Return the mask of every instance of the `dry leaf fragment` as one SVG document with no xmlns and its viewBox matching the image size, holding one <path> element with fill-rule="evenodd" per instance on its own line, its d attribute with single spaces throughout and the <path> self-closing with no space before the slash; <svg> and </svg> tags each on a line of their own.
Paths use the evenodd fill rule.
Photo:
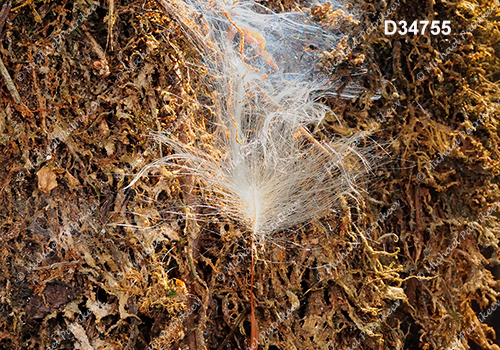
<svg viewBox="0 0 500 350">
<path fill-rule="evenodd" d="M 66 177 L 68 181 L 70 187 L 73 188 L 80 184 L 78 180 L 78 179 L 73 176 L 68 172 L 66 172 Z"/>
<path fill-rule="evenodd" d="M 71 331 L 80 344 L 82 350 L 93 350 L 95 349 L 91 346 L 85 331 L 83 327 L 79 324 L 75 322 L 70 324 L 69 323 L 68 327 Z"/>
<path fill-rule="evenodd" d="M 96 318 L 96 323 L 100 323 L 101 319 L 109 315 L 113 310 L 113 305 L 111 304 L 103 304 L 98 302 L 92 301 L 89 299 L 87 302 L 86 306 L 90 309 Z"/>
<path fill-rule="evenodd" d="M 161 230 L 161 232 L 165 234 L 168 238 L 174 241 L 179 241 L 180 239 L 180 238 L 177 232 L 170 228 L 166 227 L 162 227 Z"/>
<path fill-rule="evenodd" d="M 386 297 L 390 298 L 392 300 L 403 300 L 407 302 L 407 298 L 403 288 L 388 286 L 386 292 Z"/>
<path fill-rule="evenodd" d="M 99 123 L 99 127 L 98 128 L 103 138 L 108 138 L 110 134 L 110 130 L 108 125 L 105 119 L 104 119 Z"/>
<path fill-rule="evenodd" d="M 105 149 L 108 156 L 110 156 L 115 153 L 116 148 L 114 142 L 110 140 L 106 140 L 102 142 L 104 143 L 103 144 Z"/>
<path fill-rule="evenodd" d="M 39 170 L 36 174 L 38 179 L 38 188 L 42 191 L 48 194 L 53 189 L 58 186 L 57 180 L 57 176 L 51 167 L 47 166 L 45 166 Z"/>
</svg>

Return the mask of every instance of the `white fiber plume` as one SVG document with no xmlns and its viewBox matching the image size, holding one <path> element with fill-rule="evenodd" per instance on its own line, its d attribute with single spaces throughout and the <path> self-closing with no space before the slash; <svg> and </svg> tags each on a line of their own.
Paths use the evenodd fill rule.
<svg viewBox="0 0 500 350">
<path fill-rule="evenodd" d="M 335 82 L 319 73 L 320 53 L 334 49 L 343 35 L 330 27 L 326 30 L 314 22 L 309 10 L 277 14 L 252 1 L 244 1 L 227 4 L 220 1 L 166 1 L 162 3 L 167 12 L 179 21 L 190 39 L 202 55 L 207 72 L 206 84 L 211 87 L 214 105 L 211 109 L 215 116 L 207 130 L 198 127 L 196 131 L 206 143 L 168 135 L 156 135 L 174 152 L 141 171 L 140 176 L 159 163 L 178 169 L 177 175 L 194 175 L 203 190 L 212 192 L 210 205 L 230 217 L 246 225 L 258 241 L 266 240 L 273 232 L 286 229 L 338 207 L 339 197 L 357 194 L 361 177 L 371 169 L 366 152 L 355 148 L 356 136 L 333 141 L 315 139 L 314 133 L 330 110 L 318 101 L 321 97 L 335 95 L 342 97 L 358 96 L 364 90 L 351 84 L 337 95 Z M 340 12 L 346 19 L 353 19 L 352 14 Z"/>
</svg>

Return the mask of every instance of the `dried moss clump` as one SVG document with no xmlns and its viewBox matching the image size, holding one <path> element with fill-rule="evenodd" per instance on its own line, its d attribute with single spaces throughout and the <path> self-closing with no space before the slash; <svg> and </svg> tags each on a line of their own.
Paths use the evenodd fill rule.
<svg viewBox="0 0 500 350">
<path fill-rule="evenodd" d="M 124 189 L 145 165 L 173 151 L 146 136 L 152 131 L 174 134 L 200 144 L 211 144 L 199 130 L 209 129 L 214 117 L 210 105 L 217 93 L 201 82 L 205 72 L 198 53 L 175 20 L 163 14 L 157 2 L 113 1 L 106 2 L 53 0 L 17 2 L 0 14 L 0 57 L 5 67 L 0 79 L 0 349 L 143 349 L 150 348 L 246 349 L 250 331 L 248 319 L 250 268 L 247 231 L 218 214 L 204 220 L 195 220 L 211 212 L 192 178 L 177 180 L 172 170 L 161 166 L 143 176 L 132 189 Z M 390 154 L 382 167 L 376 169 L 363 200 L 355 204 L 346 199 L 342 210 L 277 235 L 282 245 L 262 251 L 255 269 L 256 320 L 264 336 L 260 349 L 442 349 L 461 348 L 499 349 L 500 311 L 492 311 L 500 293 L 499 238 L 499 108 L 500 51 L 499 12 L 496 2 L 368 1 L 356 4 L 364 15 L 357 21 L 325 6 L 314 8 L 313 17 L 325 25 L 340 20 L 350 34 L 336 50 L 323 53 L 323 68 L 346 87 L 355 73 L 364 73 L 365 94 L 353 100 L 325 100 L 334 112 L 315 135 L 325 139 L 364 130 L 372 132 L 367 144 L 376 141 Z M 385 36 L 382 26 L 361 38 L 360 33 L 387 14 L 393 20 L 451 20 L 452 35 Z M 289 1 L 273 1 L 269 6 L 278 12 L 297 8 Z M 201 203 L 198 213 L 187 209 L 194 203 Z"/>
</svg>

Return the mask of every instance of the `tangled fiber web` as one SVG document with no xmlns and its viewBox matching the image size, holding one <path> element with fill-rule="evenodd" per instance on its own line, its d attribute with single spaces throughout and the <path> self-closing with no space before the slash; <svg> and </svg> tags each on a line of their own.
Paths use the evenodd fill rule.
<svg viewBox="0 0 500 350">
<path fill-rule="evenodd" d="M 359 95 L 364 90 L 351 84 L 340 94 L 335 93 L 336 84 L 319 68 L 323 58 L 321 53 L 332 51 L 343 36 L 339 29 L 331 26 L 326 29 L 314 22 L 309 9 L 278 14 L 250 0 L 228 4 L 218 1 L 161 1 L 166 12 L 180 22 L 186 34 L 203 58 L 202 67 L 206 70 L 205 81 L 212 91 L 213 104 L 209 107 L 212 113 L 211 128 L 196 128 L 205 143 L 201 145 L 193 140 L 168 134 L 155 134 L 156 138 L 175 152 L 144 168 L 130 186 L 154 166 L 165 165 L 175 169 L 178 176 L 195 176 L 202 190 L 213 192 L 209 205 L 227 216 L 244 224 L 254 235 L 256 242 L 265 242 L 275 231 L 284 230 L 339 206 L 339 198 L 343 196 L 358 196 L 360 179 L 370 171 L 375 159 L 367 149 L 357 148 L 358 135 L 330 140 L 317 140 L 314 133 L 331 110 L 320 102 L 321 98 L 335 96 L 348 98 Z M 338 9 L 337 13 L 350 20 L 355 16 Z"/>
</svg>

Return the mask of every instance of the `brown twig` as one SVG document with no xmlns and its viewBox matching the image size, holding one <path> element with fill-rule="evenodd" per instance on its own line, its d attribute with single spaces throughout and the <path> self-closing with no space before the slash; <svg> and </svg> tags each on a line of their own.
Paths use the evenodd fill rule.
<svg viewBox="0 0 500 350">
<path fill-rule="evenodd" d="M 109 0 L 108 22 L 108 33 L 106 47 L 106 51 L 109 45 L 112 52 L 113 50 L 113 26 L 115 21 L 114 14 L 114 0 Z"/>
<path fill-rule="evenodd" d="M 8 90 L 16 103 L 21 105 L 22 101 L 21 98 L 13 81 L 10 76 L 10 75 L 1 58 L 0 56 L 0 74 L 2 75 Z"/>
<path fill-rule="evenodd" d="M 10 0 L 2 6 L 2 8 L 0 12 L 0 40 L 1 42 L 2 33 L 4 24 L 5 24 L 7 17 L 11 9 L 11 7 L 12 1 Z"/>
<path fill-rule="evenodd" d="M 95 53 L 97 54 L 100 59 L 100 61 L 98 61 L 94 62 L 94 67 L 98 69 L 99 69 L 99 74 L 104 76 L 105 77 L 109 75 L 110 73 L 109 64 L 105 53 L 101 46 L 99 44 L 93 37 L 89 32 L 87 27 L 84 25 L 82 25 L 83 30 L 84 28 L 85 34 L 89 40 Z"/>
<path fill-rule="evenodd" d="M 254 263 L 255 253 L 255 244 L 254 242 L 255 230 L 253 230 L 252 235 L 251 247 L 252 251 L 251 260 L 251 276 L 250 295 L 251 303 L 250 301 L 251 313 L 251 328 L 250 345 L 249 345 L 252 350 L 258 350 L 258 327 L 255 314 L 253 285 L 254 287 L 254 273 L 255 267 Z"/>
</svg>

